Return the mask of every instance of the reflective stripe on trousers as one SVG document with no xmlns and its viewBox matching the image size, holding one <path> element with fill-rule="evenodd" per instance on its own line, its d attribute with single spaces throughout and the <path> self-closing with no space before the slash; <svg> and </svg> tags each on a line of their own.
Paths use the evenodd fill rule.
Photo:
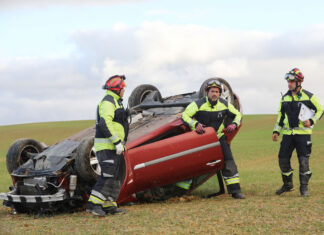
<svg viewBox="0 0 324 235">
<path fill-rule="evenodd" d="M 103 205 L 105 201 L 104 201 L 97 197 L 93 195 L 90 195 L 89 200 L 87 201 L 94 203 L 92 204 Z"/>
<path fill-rule="evenodd" d="M 282 172 L 281 171 L 282 175 L 288 176 L 292 174 L 293 173 L 293 169 L 292 171 L 286 172 Z"/>
<path fill-rule="evenodd" d="M 225 179 L 225 183 L 226 185 L 230 185 L 240 183 L 240 181 L 239 177 L 237 177 L 233 178 Z"/>
<path fill-rule="evenodd" d="M 177 181 L 176 186 L 187 190 L 191 188 L 190 187 L 192 182 L 192 180 L 186 180 L 184 181 L 178 182 Z"/>
</svg>

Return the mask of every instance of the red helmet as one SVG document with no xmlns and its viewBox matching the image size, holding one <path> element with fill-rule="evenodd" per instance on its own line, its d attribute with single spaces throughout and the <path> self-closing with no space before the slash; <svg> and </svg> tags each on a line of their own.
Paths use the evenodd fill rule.
<svg viewBox="0 0 324 235">
<path fill-rule="evenodd" d="M 298 68 L 295 68 L 293 69 L 286 74 L 285 77 L 286 80 L 295 81 L 303 82 L 304 80 L 304 75 L 302 73 Z"/>
<path fill-rule="evenodd" d="M 126 87 L 125 81 L 126 79 L 127 78 L 123 75 L 114 75 L 107 80 L 105 84 L 105 85 L 101 88 L 115 91 L 119 91 L 125 87 Z"/>
<path fill-rule="evenodd" d="M 209 89 L 214 87 L 215 88 L 219 88 L 220 94 L 222 91 L 222 87 L 221 83 L 217 80 L 212 80 L 208 82 L 207 83 L 205 87 L 205 91 L 208 92 Z"/>
</svg>

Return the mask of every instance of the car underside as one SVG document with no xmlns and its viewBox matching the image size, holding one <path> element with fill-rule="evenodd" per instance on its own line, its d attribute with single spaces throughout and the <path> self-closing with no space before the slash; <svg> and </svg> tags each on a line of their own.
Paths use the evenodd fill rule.
<svg viewBox="0 0 324 235">
<path fill-rule="evenodd" d="M 134 89 L 128 101 L 130 109 L 129 121 L 130 129 L 123 160 L 119 172 L 118 180 L 121 185 L 121 190 L 117 203 L 121 204 L 139 202 L 152 202 L 166 200 L 170 198 L 182 196 L 194 190 L 213 176 L 217 177 L 219 188 L 208 196 L 216 196 L 225 192 L 220 170 L 224 167 L 222 153 L 215 130 L 210 127 L 206 129 L 206 133 L 200 136 L 191 130 L 181 119 L 181 113 L 189 103 L 206 95 L 203 88 L 209 78 L 202 85 L 199 91 L 163 98 L 157 88 L 151 85 L 141 85 Z M 13 185 L 8 193 L 1 193 L 0 198 L 5 206 L 12 208 L 14 212 L 25 213 L 52 213 L 66 211 L 82 210 L 89 197 L 90 192 L 101 172 L 94 147 L 94 138 L 95 130 L 93 126 L 71 136 L 53 145 L 49 146 L 32 139 L 21 139 L 14 142 L 10 147 L 7 154 L 7 168 L 12 177 Z M 223 86 L 223 97 L 239 110 L 241 109 L 238 97 L 232 91 L 229 85 L 224 79 L 212 78 L 220 81 Z M 177 182 L 187 181 L 191 187 L 185 190 L 178 187 Z M 240 126 L 235 132 L 226 134 L 229 144 L 239 130 Z M 225 119 L 225 123 L 230 124 L 233 120 L 229 117 Z"/>
</svg>

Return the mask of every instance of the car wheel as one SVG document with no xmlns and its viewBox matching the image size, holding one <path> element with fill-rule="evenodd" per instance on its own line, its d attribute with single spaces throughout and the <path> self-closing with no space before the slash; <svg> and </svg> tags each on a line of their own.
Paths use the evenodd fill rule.
<svg viewBox="0 0 324 235">
<path fill-rule="evenodd" d="M 206 80 L 205 80 L 201 86 L 199 92 L 199 98 L 202 98 L 206 96 L 206 93 L 205 88 L 208 82 L 212 80 L 217 80 L 221 83 L 223 87 L 223 91 L 221 95 L 221 98 L 225 99 L 227 101 L 232 104 L 234 104 L 234 95 L 231 87 L 227 81 L 221 78 L 211 78 Z"/>
<path fill-rule="evenodd" d="M 97 158 L 96 155 L 94 147 L 94 139 L 93 137 L 90 137 L 83 139 L 77 149 L 77 153 L 75 161 L 75 166 L 77 173 L 84 181 L 92 183 L 96 181 L 98 177 L 101 173 L 101 169 Z"/>
<path fill-rule="evenodd" d="M 128 100 L 129 109 L 141 103 L 153 92 L 155 92 L 152 97 L 153 101 L 162 101 L 162 97 L 160 92 L 155 86 L 147 84 L 143 84 L 136 87 L 132 92 Z"/>
<path fill-rule="evenodd" d="M 6 156 L 6 165 L 9 173 L 11 174 L 13 170 L 17 169 L 18 167 L 26 162 L 30 159 L 30 153 L 39 153 L 43 151 L 43 145 L 39 142 L 35 140 L 31 139 L 21 139 L 17 140 L 12 144 L 11 145 Z"/>
</svg>

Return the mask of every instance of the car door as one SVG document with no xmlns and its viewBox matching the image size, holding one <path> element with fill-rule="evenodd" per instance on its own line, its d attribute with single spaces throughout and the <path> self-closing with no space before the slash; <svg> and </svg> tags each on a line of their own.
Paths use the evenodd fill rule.
<svg viewBox="0 0 324 235">
<path fill-rule="evenodd" d="M 193 131 L 182 134 L 155 142 L 141 146 L 128 150 L 127 155 L 133 172 L 134 186 L 134 190 L 138 191 L 154 187 L 165 185 L 211 172 L 215 172 L 223 167 L 223 157 L 221 148 L 216 133 L 213 128 L 209 127 L 204 134 L 200 135 Z"/>
</svg>

